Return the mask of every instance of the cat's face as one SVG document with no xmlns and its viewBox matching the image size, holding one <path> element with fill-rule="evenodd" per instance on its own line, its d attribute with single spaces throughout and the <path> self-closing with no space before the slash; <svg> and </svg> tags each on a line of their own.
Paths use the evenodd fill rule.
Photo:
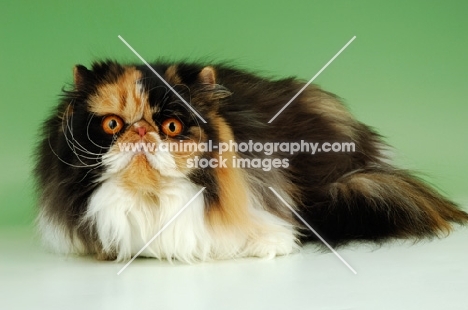
<svg viewBox="0 0 468 310">
<path fill-rule="evenodd" d="M 177 93 L 185 99 L 185 103 L 151 71 L 143 66 L 122 66 L 111 62 L 95 64 L 90 71 L 82 66 L 75 67 L 74 78 L 74 90 L 67 94 L 71 97 L 59 107 L 62 114 L 62 129 L 60 133 L 67 139 L 54 151 L 59 159 L 71 169 L 76 168 L 86 172 L 86 177 L 91 177 L 98 181 L 103 181 L 110 178 L 118 178 L 123 186 L 133 191 L 148 192 L 157 192 L 158 184 L 164 183 L 164 178 L 176 178 L 188 176 L 194 170 L 187 165 L 188 160 L 197 156 L 209 156 L 192 147 L 184 148 L 184 144 L 205 143 L 208 139 L 219 140 L 220 121 L 217 115 L 217 99 L 230 94 L 215 83 L 215 72 L 211 67 L 203 68 L 192 67 L 182 68 L 171 66 L 156 68 Z M 187 102 L 210 122 L 205 123 L 188 108 Z M 174 143 L 173 149 L 167 146 Z"/>
</svg>

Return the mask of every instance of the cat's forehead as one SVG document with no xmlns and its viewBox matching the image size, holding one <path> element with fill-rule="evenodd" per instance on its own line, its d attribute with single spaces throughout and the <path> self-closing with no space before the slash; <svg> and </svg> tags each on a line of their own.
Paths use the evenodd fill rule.
<svg viewBox="0 0 468 310">
<path fill-rule="evenodd" d="M 121 116 L 126 122 L 131 123 L 135 122 L 143 118 L 147 118 L 151 119 L 152 114 L 156 112 L 149 104 L 148 95 L 144 90 L 142 81 L 143 73 L 134 67 L 124 67 L 124 71 L 114 82 L 103 84 L 98 86 L 96 93 L 91 96 L 88 100 L 88 108 L 90 112 L 99 115 L 115 114 Z"/>
</svg>

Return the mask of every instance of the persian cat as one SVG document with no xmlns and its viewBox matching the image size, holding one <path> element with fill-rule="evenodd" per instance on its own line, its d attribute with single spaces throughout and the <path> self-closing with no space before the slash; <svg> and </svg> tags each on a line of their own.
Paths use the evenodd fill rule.
<svg viewBox="0 0 468 310">
<path fill-rule="evenodd" d="M 130 259 L 156 235 L 160 233 L 142 252 L 142 256 L 190 262 L 250 256 L 271 257 L 293 253 L 304 242 L 317 240 L 316 236 L 301 223 L 299 216 L 332 246 L 343 245 L 352 241 L 380 242 L 395 238 L 418 239 L 443 235 L 450 231 L 452 222 L 463 224 L 468 221 L 468 214 L 407 171 L 394 167 L 386 156 L 386 145 L 377 133 L 354 118 L 336 96 L 313 85 L 309 86 L 270 123 L 271 118 L 306 84 L 294 78 L 269 79 L 226 65 L 158 62 L 150 65 L 166 83 L 145 65 L 125 65 L 112 61 L 94 62 L 90 69 L 78 64 L 74 69 L 74 84 L 69 90 L 64 90 L 59 104 L 43 125 L 35 170 L 39 199 L 38 225 L 45 243 L 54 250 L 62 253 L 95 254 L 98 259 L 125 261 Z"/>
</svg>

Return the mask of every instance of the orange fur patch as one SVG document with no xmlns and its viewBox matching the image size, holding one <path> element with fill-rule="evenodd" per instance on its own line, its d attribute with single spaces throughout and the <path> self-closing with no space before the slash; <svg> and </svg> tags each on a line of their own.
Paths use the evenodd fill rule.
<svg viewBox="0 0 468 310">
<path fill-rule="evenodd" d="M 140 88 L 137 84 L 143 75 L 135 67 L 127 67 L 125 71 L 115 83 L 103 85 L 98 90 L 97 94 L 90 97 L 88 104 L 90 111 L 102 116 L 105 115 L 114 114 L 118 115 L 124 119 L 126 123 L 131 124 L 143 118 L 150 122 L 152 121 L 152 112 L 149 106 L 147 95 L 140 92 Z"/>
<path fill-rule="evenodd" d="M 155 193 L 158 193 L 161 176 L 158 171 L 152 168 L 148 162 L 144 154 L 138 154 L 133 157 L 131 162 L 127 168 L 123 171 L 121 179 L 124 187 L 130 191 L 134 193 L 138 193 L 143 194 L 146 196 L 155 196 Z"/>
<path fill-rule="evenodd" d="M 124 187 L 133 192 L 142 193 L 146 195 L 152 195 L 158 191 L 158 186 L 161 177 L 158 171 L 153 169 L 148 162 L 146 157 L 143 153 L 134 155 L 129 165 L 123 171 L 121 175 L 121 179 Z M 156 129 L 147 122 L 143 120 L 137 122 L 120 137 L 114 147 L 114 151 L 118 151 L 118 143 L 144 143 L 153 145 L 156 147 L 157 140 L 148 133 L 156 132 Z M 145 127 L 147 132 L 143 138 L 139 136 L 136 127 Z"/>
<path fill-rule="evenodd" d="M 219 167 L 215 169 L 219 191 L 219 204 L 208 209 L 208 221 L 215 230 L 230 234 L 236 231 L 242 231 L 245 233 L 250 233 L 254 231 L 253 223 L 249 215 L 248 204 L 248 185 L 242 170 L 232 167 L 232 163 L 231 159 L 236 153 L 228 151 L 229 152 L 223 152 L 222 156 L 228 158 L 226 162 L 227 168 Z M 234 137 L 230 128 L 222 118 L 214 116 L 211 120 L 218 129 L 220 140 L 222 142 L 234 141 Z"/>
</svg>

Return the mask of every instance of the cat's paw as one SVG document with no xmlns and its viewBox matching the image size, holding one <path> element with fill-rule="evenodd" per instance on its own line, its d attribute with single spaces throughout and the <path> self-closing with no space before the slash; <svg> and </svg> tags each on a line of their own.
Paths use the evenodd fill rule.
<svg viewBox="0 0 468 310">
<path fill-rule="evenodd" d="M 100 261 L 115 261 L 117 258 L 117 254 L 113 253 L 107 253 L 103 251 L 99 251 L 95 254 L 95 258 Z"/>
<path fill-rule="evenodd" d="M 277 256 L 287 255 L 298 251 L 300 247 L 297 242 L 296 237 L 292 234 L 288 234 L 283 233 L 275 235 L 263 236 L 259 238 L 254 238 L 249 241 L 245 249 L 246 256 L 251 256 L 269 259 L 273 258 Z"/>
</svg>

